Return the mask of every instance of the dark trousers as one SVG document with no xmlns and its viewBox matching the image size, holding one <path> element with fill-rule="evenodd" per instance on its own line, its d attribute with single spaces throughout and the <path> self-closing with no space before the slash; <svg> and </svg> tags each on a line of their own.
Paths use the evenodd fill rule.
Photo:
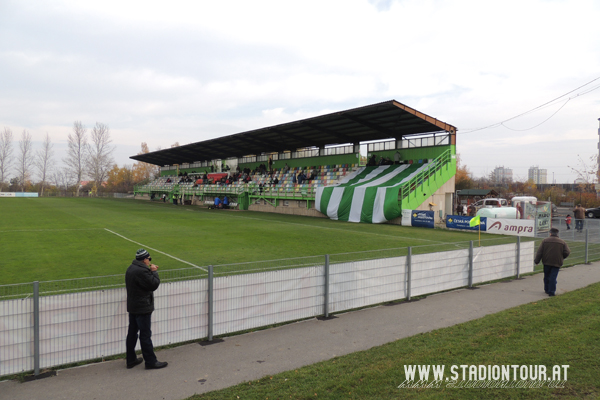
<svg viewBox="0 0 600 400">
<path fill-rule="evenodd" d="M 576 219 L 575 222 L 575 229 L 580 232 L 583 230 L 584 224 L 584 220 L 582 219 Z"/>
<path fill-rule="evenodd" d="M 557 267 L 549 266 L 544 265 L 544 291 L 548 294 L 554 295 L 556 291 L 557 279 L 558 274 L 561 269 Z"/>
<path fill-rule="evenodd" d="M 151 338 L 151 314 L 137 314 L 129 313 L 129 326 L 126 341 L 126 356 L 127 364 L 133 364 L 137 358 L 135 351 L 135 347 L 138 339 L 138 333 L 143 356 L 146 365 L 154 365 L 157 361 L 153 348 L 153 344 Z"/>
</svg>

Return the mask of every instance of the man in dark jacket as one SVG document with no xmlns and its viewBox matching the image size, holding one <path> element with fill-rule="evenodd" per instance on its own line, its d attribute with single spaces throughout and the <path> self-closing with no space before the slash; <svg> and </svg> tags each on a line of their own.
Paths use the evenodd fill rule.
<svg viewBox="0 0 600 400">
<path fill-rule="evenodd" d="M 566 242 L 558 237 L 558 229 L 552 228 L 550 231 L 550 236 L 542 241 L 537 251 L 534 261 L 536 265 L 542 260 L 544 267 L 544 291 L 550 296 L 555 296 L 557 280 L 557 276 L 565 258 L 567 258 L 570 254 L 570 250 Z"/>
<path fill-rule="evenodd" d="M 129 326 L 126 341 L 126 353 L 127 369 L 132 368 L 144 361 L 146 369 L 155 369 L 167 367 L 168 363 L 158 361 L 154 352 L 151 337 L 151 315 L 154 310 L 154 298 L 153 293 L 160 285 L 157 265 L 151 264 L 151 257 L 145 249 L 139 249 L 136 253 L 136 258 L 128 268 L 125 275 L 127 295 L 127 310 L 129 314 Z M 135 352 L 138 336 L 138 331 L 143 358 L 138 358 Z"/>
<path fill-rule="evenodd" d="M 583 228 L 585 216 L 585 209 L 580 205 L 582 204 L 577 204 L 576 208 L 573 211 L 575 220 L 575 228 L 577 232 L 583 232 Z"/>
</svg>

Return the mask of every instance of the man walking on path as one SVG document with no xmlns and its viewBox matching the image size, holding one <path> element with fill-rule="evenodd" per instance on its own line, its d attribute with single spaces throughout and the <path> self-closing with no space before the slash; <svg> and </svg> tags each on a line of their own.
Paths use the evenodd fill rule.
<svg viewBox="0 0 600 400">
<path fill-rule="evenodd" d="M 127 295 L 127 310 L 129 314 L 129 326 L 126 341 L 126 360 L 128 369 L 135 367 L 145 361 L 145 369 L 157 369 L 166 367 L 168 363 L 158 361 L 154 352 L 151 337 L 151 315 L 154 310 L 154 298 L 153 293 L 160 285 L 157 265 L 151 264 L 151 257 L 145 249 L 139 249 L 136 253 L 136 258 L 128 268 L 125 276 Z M 143 358 L 138 358 L 135 352 L 138 336 L 138 331 Z"/>
<path fill-rule="evenodd" d="M 553 227 L 550 231 L 550 236 L 542 241 L 537 251 L 534 262 L 537 265 L 542 260 L 544 267 L 544 292 L 550 296 L 555 296 L 557 281 L 557 276 L 565 258 L 569 257 L 570 250 L 566 242 L 558 237 L 559 230 Z"/>
<path fill-rule="evenodd" d="M 578 204 L 576 208 L 573 210 L 575 221 L 576 222 L 575 227 L 576 231 L 581 232 L 583 231 L 583 228 L 585 216 L 585 209 L 580 205 L 582 204 Z"/>
</svg>

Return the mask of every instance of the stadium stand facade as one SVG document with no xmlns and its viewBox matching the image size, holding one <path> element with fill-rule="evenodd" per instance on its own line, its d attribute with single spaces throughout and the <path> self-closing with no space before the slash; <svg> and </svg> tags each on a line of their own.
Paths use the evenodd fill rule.
<svg viewBox="0 0 600 400">
<path fill-rule="evenodd" d="M 385 222 L 400 223 L 402 209 L 435 210 L 436 223 L 452 212 L 454 201 L 454 176 L 456 172 L 456 128 L 393 100 L 386 102 L 187 145 L 130 157 L 135 160 L 161 166 L 161 176 L 151 182 L 135 187 L 135 194 L 138 198 L 201 206 L 210 205 L 216 197 L 227 196 L 237 209 L 325 217 L 355 222 L 380 223 Z M 366 149 L 368 162 L 360 158 Z"/>
</svg>

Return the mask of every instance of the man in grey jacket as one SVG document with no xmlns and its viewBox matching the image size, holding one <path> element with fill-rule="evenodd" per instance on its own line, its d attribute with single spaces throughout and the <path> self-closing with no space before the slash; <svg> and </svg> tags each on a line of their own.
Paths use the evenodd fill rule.
<svg viewBox="0 0 600 400">
<path fill-rule="evenodd" d="M 550 296 L 555 296 L 557 282 L 557 278 L 560 268 L 563 264 L 564 259 L 568 257 L 570 253 L 570 250 L 566 242 L 558 237 L 559 230 L 553 227 L 550 231 L 550 236 L 542 241 L 537 251 L 534 261 L 535 265 L 542 261 L 544 266 L 544 291 Z"/>
<path fill-rule="evenodd" d="M 139 249 L 136 253 L 136 258 L 128 268 L 125 275 L 127 295 L 127 310 L 129 314 L 129 326 L 126 341 L 126 360 L 128 369 L 145 362 L 146 369 L 157 369 L 166 367 L 168 363 L 158 361 L 154 352 L 151 337 L 151 315 L 154 310 L 154 299 L 153 292 L 159 287 L 160 283 L 158 272 L 158 266 L 151 263 L 151 257 L 145 249 Z M 143 358 L 137 358 L 135 348 L 138 338 L 138 331 Z"/>
</svg>

